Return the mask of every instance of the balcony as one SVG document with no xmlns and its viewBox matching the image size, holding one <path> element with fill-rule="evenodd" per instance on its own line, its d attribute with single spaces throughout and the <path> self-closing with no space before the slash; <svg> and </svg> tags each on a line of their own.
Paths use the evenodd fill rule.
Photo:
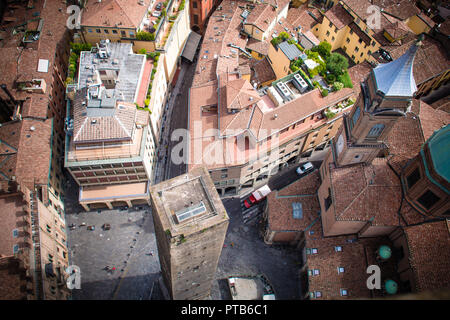
<svg viewBox="0 0 450 320">
<path fill-rule="evenodd" d="M 27 81 L 19 82 L 17 86 L 20 91 L 25 91 L 29 93 L 45 93 L 46 89 L 46 83 L 44 79 L 33 79 L 31 81 Z"/>
</svg>

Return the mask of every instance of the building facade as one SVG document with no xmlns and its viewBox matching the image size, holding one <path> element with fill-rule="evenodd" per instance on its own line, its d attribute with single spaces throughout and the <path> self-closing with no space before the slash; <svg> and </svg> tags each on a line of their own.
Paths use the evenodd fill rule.
<svg viewBox="0 0 450 320">
<path fill-rule="evenodd" d="M 2 253 L 2 277 L 10 275 L 4 270 L 13 270 L 11 281 L 17 281 L 17 275 L 21 276 L 16 297 L 20 296 L 25 299 L 66 299 L 70 294 L 65 285 L 65 270 L 68 264 L 68 252 L 66 240 L 64 193 L 66 179 L 63 172 L 62 160 L 64 145 L 65 91 L 66 69 L 69 58 L 72 33 L 69 29 L 60 27 L 65 26 L 69 15 L 60 10 L 60 5 L 54 2 L 34 1 L 35 11 L 27 10 L 26 6 L 6 4 L 10 19 L 4 19 L 1 26 L 3 33 L 1 48 L 2 62 L 0 69 L 0 104 L 1 110 L 0 143 L 2 151 L 0 169 L 0 183 L 2 223 Z M 7 297 L 12 291 L 2 291 Z M 16 21 L 13 25 L 7 21 Z"/>
<path fill-rule="evenodd" d="M 151 201 L 154 209 L 153 216 L 159 256 L 164 281 L 170 293 L 171 298 L 175 300 L 198 299 L 204 299 L 209 295 L 227 230 L 229 218 L 206 168 L 196 168 L 188 173 L 160 183 L 151 187 Z"/>
</svg>

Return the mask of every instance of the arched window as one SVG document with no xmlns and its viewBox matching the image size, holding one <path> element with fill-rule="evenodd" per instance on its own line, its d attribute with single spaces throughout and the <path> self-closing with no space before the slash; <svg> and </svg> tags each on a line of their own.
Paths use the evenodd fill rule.
<svg viewBox="0 0 450 320">
<path fill-rule="evenodd" d="M 371 128 L 366 137 L 366 139 L 375 139 L 379 137 L 384 129 L 385 125 L 381 123 L 380 124 L 376 124 Z"/>
</svg>

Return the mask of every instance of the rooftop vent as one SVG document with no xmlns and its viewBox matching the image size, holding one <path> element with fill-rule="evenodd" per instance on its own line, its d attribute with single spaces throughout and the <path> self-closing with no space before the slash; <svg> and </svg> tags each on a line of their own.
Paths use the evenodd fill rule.
<svg viewBox="0 0 450 320">
<path fill-rule="evenodd" d="M 94 118 L 92 121 L 91 119 L 91 124 L 96 124 L 97 122 L 96 118 L 95 120 Z"/>
</svg>

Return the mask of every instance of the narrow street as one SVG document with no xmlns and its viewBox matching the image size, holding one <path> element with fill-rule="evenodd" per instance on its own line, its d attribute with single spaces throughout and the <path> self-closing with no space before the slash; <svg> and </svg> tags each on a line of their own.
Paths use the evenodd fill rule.
<svg viewBox="0 0 450 320">
<path fill-rule="evenodd" d="M 171 154 L 173 147 L 179 143 L 178 141 L 171 141 L 171 137 L 174 130 L 179 129 L 187 129 L 188 125 L 188 106 L 189 92 L 195 71 L 196 63 L 189 63 L 182 61 L 180 73 L 175 87 L 167 103 L 163 118 L 162 128 L 155 179 L 154 184 L 177 176 L 186 172 L 187 168 L 185 163 L 176 164 L 171 161 Z"/>
</svg>

